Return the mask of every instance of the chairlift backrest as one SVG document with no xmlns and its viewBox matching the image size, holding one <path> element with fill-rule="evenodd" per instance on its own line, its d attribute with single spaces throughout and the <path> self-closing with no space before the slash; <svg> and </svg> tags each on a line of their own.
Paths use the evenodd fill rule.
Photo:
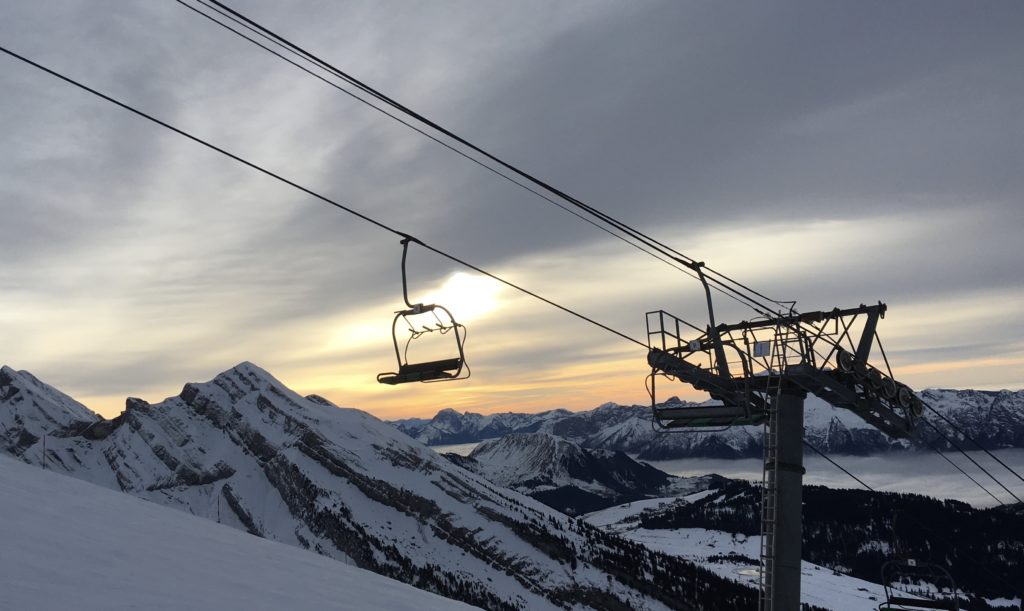
<svg viewBox="0 0 1024 611">
<path fill-rule="evenodd" d="M 914 610 L 934 610 L 959 611 L 960 607 L 956 584 L 948 571 L 939 565 L 912 559 L 889 561 L 883 565 L 881 577 L 887 600 L 878 606 L 879 611 Z M 910 584 L 916 584 L 917 588 L 910 588 Z"/>
</svg>

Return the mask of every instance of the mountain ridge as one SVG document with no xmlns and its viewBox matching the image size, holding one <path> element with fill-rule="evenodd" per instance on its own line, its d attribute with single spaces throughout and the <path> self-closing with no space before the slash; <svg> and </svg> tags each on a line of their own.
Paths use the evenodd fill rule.
<svg viewBox="0 0 1024 611">
<path fill-rule="evenodd" d="M 694 565 L 626 542 L 459 467 L 370 414 L 294 393 L 267 372 L 250 363 L 242 363 L 204 383 L 186 383 L 179 394 L 154 404 L 129 398 L 121 415 L 105 421 L 67 402 L 71 398 L 29 376 L 6 373 L 0 391 L 5 437 L 0 450 L 26 462 L 213 520 L 253 534 L 320 553 L 439 594 L 490 609 L 623 608 L 731 608 L 753 604 L 757 593 Z"/>
<path fill-rule="evenodd" d="M 528 414 L 506 412 L 484 416 L 470 412 L 460 413 L 447 409 L 439 422 L 419 418 L 391 421 L 397 428 L 427 445 L 441 445 L 478 442 L 513 433 L 542 432 L 569 439 L 586 448 L 622 451 L 644 460 L 663 460 L 694 457 L 715 458 L 758 458 L 762 456 L 761 427 L 734 427 L 722 432 L 698 431 L 686 434 L 667 435 L 655 429 L 647 406 L 606 403 L 592 409 L 578 412 L 550 410 L 531 420 Z M 939 412 L 988 449 L 1024 447 L 1024 391 L 986 391 L 943 389 L 927 389 L 917 394 Z M 918 440 L 891 439 L 847 410 L 835 408 L 810 394 L 805 405 L 805 430 L 808 441 L 824 452 L 861 455 L 928 448 L 929 444 L 950 447 L 929 427 L 921 427 L 922 435 Z M 959 436 L 942 418 L 930 418 L 929 422 L 954 439 Z M 698 405 L 672 398 L 665 404 Z M 486 428 L 476 427 L 481 422 L 487 422 Z"/>
</svg>

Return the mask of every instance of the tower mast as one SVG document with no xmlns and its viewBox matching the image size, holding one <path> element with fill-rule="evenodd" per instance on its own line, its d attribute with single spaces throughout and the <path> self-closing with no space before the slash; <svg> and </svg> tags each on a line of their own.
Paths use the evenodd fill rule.
<svg viewBox="0 0 1024 611">
<path fill-rule="evenodd" d="M 800 608 L 804 399 L 811 392 L 836 407 L 849 410 L 891 437 L 910 437 L 923 407 L 909 387 L 896 381 L 886 360 L 882 369 L 868 364 L 872 346 L 878 342 L 877 322 L 886 312 L 885 304 L 800 314 L 792 311 L 758 320 L 716 325 L 710 289 L 699 262 L 691 266 L 703 284 L 707 298 L 709 324 L 704 333 L 694 338 L 683 338 L 683 328 L 699 328 L 662 310 L 647 312 L 649 383 L 654 419 L 659 427 L 669 431 L 720 430 L 739 425 L 764 425 L 764 455 L 761 514 L 760 611 L 792 611 Z M 676 403 L 659 405 L 655 394 L 658 378 L 675 378 L 711 395 L 718 405 L 682 406 Z"/>
</svg>

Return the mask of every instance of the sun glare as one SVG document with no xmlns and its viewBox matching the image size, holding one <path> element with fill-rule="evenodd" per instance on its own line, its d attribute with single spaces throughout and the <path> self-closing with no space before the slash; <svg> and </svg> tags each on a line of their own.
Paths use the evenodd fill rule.
<svg viewBox="0 0 1024 611">
<path fill-rule="evenodd" d="M 462 323 L 479 319 L 497 309 L 499 305 L 498 296 L 502 289 L 501 283 L 485 276 L 458 272 L 447 279 L 439 289 L 429 293 L 423 297 L 423 302 L 438 304 L 450 309 L 456 320 Z"/>
</svg>

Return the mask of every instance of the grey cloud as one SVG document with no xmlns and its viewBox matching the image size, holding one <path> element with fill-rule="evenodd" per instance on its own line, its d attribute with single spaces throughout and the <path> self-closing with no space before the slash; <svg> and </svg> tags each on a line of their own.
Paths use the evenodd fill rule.
<svg viewBox="0 0 1024 611">
<path fill-rule="evenodd" d="M 668 4 L 634 19 L 614 19 L 540 49 L 531 66 L 484 109 L 513 118 L 532 129 L 510 130 L 493 138 L 516 146 L 509 154 L 555 173 L 558 184 L 580 185 L 591 198 L 614 206 L 642 200 L 647 216 L 679 203 L 695 221 L 729 212 L 751 215 L 782 211 L 770 203 L 806 193 L 867 195 L 862 206 L 871 205 L 880 182 L 899 192 L 932 190 L 956 179 L 995 169 L 999 178 L 1009 138 L 967 140 L 962 136 L 1021 127 L 1007 121 L 1018 117 L 1024 85 L 1013 69 L 1022 59 L 1017 34 L 1022 15 L 1019 7 L 1003 4 L 986 11 L 965 12 L 957 5 L 931 5 L 927 11 L 906 10 L 907 5 L 849 5 L 805 3 L 754 7 L 722 3 L 709 5 Z M 782 129 L 802 118 L 892 91 L 910 91 L 868 114 L 851 132 L 800 138 L 789 137 Z M 523 137 L 535 130 L 558 139 L 562 147 L 542 147 Z M 895 144 L 911 144 L 924 137 L 912 156 L 900 149 L 899 166 L 885 153 Z M 933 162 L 934 155 L 979 159 L 965 167 Z M 911 121 L 895 135 L 891 127 L 896 118 Z M 976 101 L 996 97 L 995 109 Z M 931 144 L 950 144 L 950 148 L 936 150 Z M 612 171 L 593 173 L 596 164 Z"/>
<path fill-rule="evenodd" d="M 250 2 L 238 7 L 492 151 L 713 266 L 724 253 L 690 251 L 693 239 L 712 228 L 838 219 L 921 217 L 921 229 L 802 273 L 746 277 L 743 270 L 724 269 L 761 290 L 817 308 L 884 299 L 894 306 L 1019 285 L 1024 153 L 1024 45 L 1019 40 L 1024 11 L 1018 3 L 689 3 L 363 4 Z M 113 278 L 102 290 L 123 296 L 145 322 L 191 328 L 218 309 L 235 309 L 214 335 L 221 338 L 287 321 L 295 323 L 400 300 L 397 239 L 257 175 L 3 58 L 0 127 L 14 145 L 0 154 L 0 218 L 5 228 L 0 286 L 52 297 L 72 290 L 78 276 Z M 11 7 L 0 31 L 9 44 L 405 231 L 486 268 L 508 268 L 527 253 L 552 256 L 609 242 L 625 262 L 641 256 L 611 238 L 219 30 L 175 4 L 53 2 Z M 642 311 L 663 307 L 700 322 L 704 314 L 699 285 L 670 271 L 657 282 L 622 276 L 609 257 L 579 258 L 577 270 L 558 268 L 563 277 L 547 280 L 534 270 L 510 270 L 512 277 L 547 281 L 544 293 L 632 333 L 642 333 Z M 145 378 L 178 377 L 173 358 L 142 357 L 130 369 L 97 363 L 95 377 L 114 381 L 114 369 Z M 432 286 L 458 267 L 432 255 L 417 253 L 412 262 L 416 287 Z M 594 265 L 606 265 L 607 295 L 600 303 L 578 299 L 573 290 Z M 522 348 L 502 356 L 518 369 L 543 360 L 546 351 Z M 598 331 L 566 349 L 599 351 L 606 339 Z M 559 329 L 573 324 L 539 312 L 538 328 Z M 722 299 L 722 317 L 747 317 L 751 314 Z M 992 324 L 978 344 L 998 343 L 999 325 Z M 773 257 L 752 245 L 750 258 Z M 104 275 L 96 267 L 124 266 Z M 558 354 L 544 366 L 566 362 Z"/>
</svg>

